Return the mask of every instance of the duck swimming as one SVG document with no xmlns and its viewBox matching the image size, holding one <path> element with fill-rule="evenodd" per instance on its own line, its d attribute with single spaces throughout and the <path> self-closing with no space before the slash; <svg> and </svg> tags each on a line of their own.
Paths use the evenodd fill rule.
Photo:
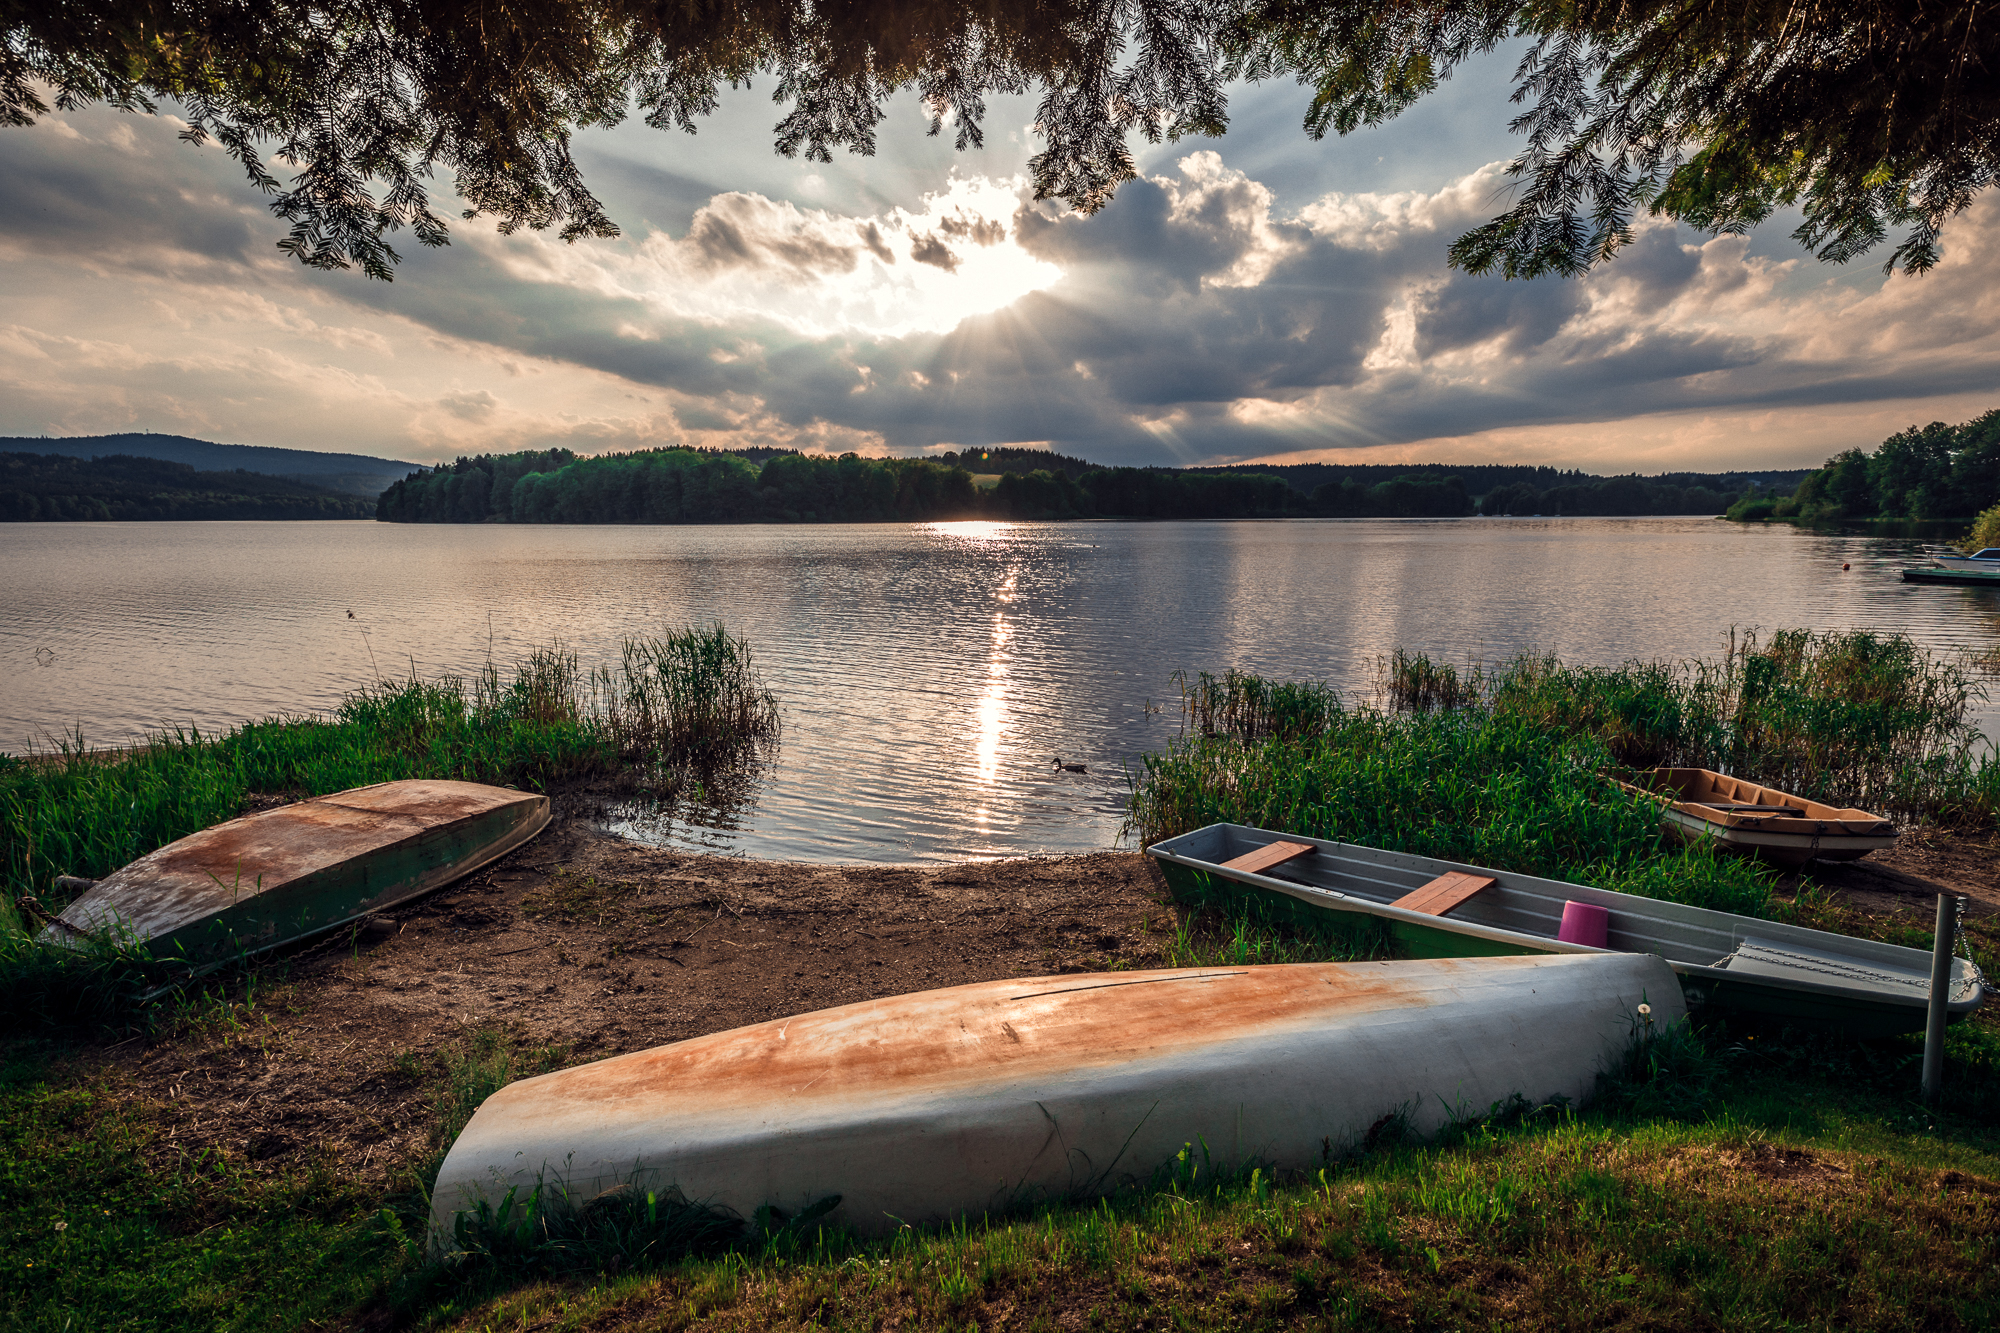
<svg viewBox="0 0 2000 1333">
<path fill-rule="evenodd" d="M 1058 756 L 1052 760 L 1054 770 L 1082 774 L 1087 774 L 1087 765 L 1080 763 L 1066 763 Z"/>
</svg>

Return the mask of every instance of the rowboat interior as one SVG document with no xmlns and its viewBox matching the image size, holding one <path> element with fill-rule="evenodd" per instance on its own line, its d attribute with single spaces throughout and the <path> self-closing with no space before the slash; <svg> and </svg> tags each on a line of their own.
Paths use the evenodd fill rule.
<svg viewBox="0 0 2000 1333">
<path fill-rule="evenodd" d="M 1740 1005 L 1805 1019 L 1830 1018 L 1851 1029 L 1888 1033 L 1921 1029 L 1929 991 L 1929 952 L 1592 887 L 1239 825 L 1217 824 L 1149 846 L 1178 895 L 1198 901 L 1213 898 L 1221 880 L 1261 888 L 1327 912 L 1310 913 L 1312 920 L 1386 930 L 1404 956 L 1425 957 L 1532 952 L 1626 952 L 1658 954 L 1679 974 L 1690 1005 Z M 1603 910 L 1603 946 L 1560 939 L 1566 907 L 1574 903 Z M 1955 959 L 1950 998 L 1953 1015 L 1967 1014 L 1981 1002 L 1983 976 L 1969 960 Z"/>
<path fill-rule="evenodd" d="M 1668 828 L 1686 838 L 1711 837 L 1739 850 L 1751 851 L 1779 863 L 1798 864 L 1810 859 L 1851 860 L 1893 844 L 1899 833 L 1887 817 L 1860 809 L 1835 807 L 1741 779 L 1699 768 L 1662 768 L 1643 773 L 1630 781 L 1613 779 L 1623 790 L 1668 801 L 1664 812 Z"/>
</svg>

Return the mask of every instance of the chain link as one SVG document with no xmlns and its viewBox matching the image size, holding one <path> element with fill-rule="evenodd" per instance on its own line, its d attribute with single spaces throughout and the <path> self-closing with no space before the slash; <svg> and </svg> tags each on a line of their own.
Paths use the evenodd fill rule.
<svg viewBox="0 0 2000 1333">
<path fill-rule="evenodd" d="M 1973 956 L 1963 927 L 1968 898 L 1964 895 L 1955 895 L 1954 933 L 1954 955 L 1965 959 L 1971 967 L 1976 984 L 1989 996 L 2000 996 L 2000 987 L 1996 987 L 1987 978 Z"/>
</svg>

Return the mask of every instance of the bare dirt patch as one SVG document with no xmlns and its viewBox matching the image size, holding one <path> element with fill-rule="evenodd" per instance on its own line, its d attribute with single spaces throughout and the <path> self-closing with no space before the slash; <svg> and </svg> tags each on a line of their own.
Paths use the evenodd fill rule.
<svg viewBox="0 0 2000 1333">
<path fill-rule="evenodd" d="M 1842 904 L 1870 914 L 1920 916 L 1927 927 L 1939 892 L 1967 895 L 1969 919 L 2000 917 L 2000 832 L 1958 834 L 1943 829 L 1908 829 L 1893 847 L 1849 863 L 1817 863 L 1810 867 L 1811 877 L 1833 892 Z"/>
<path fill-rule="evenodd" d="M 519 1043 L 553 1049 L 559 1063 L 595 1059 L 781 1016 L 896 994 L 1007 977 L 1159 964 L 1174 922 L 1155 863 L 1138 853 L 1103 853 L 921 868 L 799 865 L 682 854 L 632 844 L 568 821 L 489 868 L 360 931 L 347 933 L 288 959 L 254 1004 L 167 1037 L 85 1053 L 83 1067 L 104 1067 L 159 1111 L 162 1151 L 220 1149 L 275 1171 L 329 1155 L 340 1169 L 380 1180 L 422 1148 L 431 1118 L 424 1091 L 444 1051 L 482 1029 L 502 1028 Z"/>
</svg>

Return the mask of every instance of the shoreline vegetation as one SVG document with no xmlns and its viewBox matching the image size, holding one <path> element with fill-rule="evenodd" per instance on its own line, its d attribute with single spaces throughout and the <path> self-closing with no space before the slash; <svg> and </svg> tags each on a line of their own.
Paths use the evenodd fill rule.
<svg viewBox="0 0 2000 1333">
<path fill-rule="evenodd" d="M 1090 518 L 1462 517 L 1482 512 L 1623 516 L 1721 513 L 1756 483 L 1753 474 L 1671 474 L 1656 478 L 1601 478 L 1530 467 L 1333 467 L 1190 469 L 1108 467 L 1032 449 L 972 451 L 929 458 L 826 457 L 771 450 L 723 452 L 674 448 L 581 458 L 565 450 L 477 456 L 407 477 L 383 492 L 376 514 L 382 521 L 410 523 L 806 523 L 977 519 L 1052 520 Z"/>
<path fill-rule="evenodd" d="M 1910 427 L 1887 438 L 1871 453 L 1857 448 L 1847 449 L 1803 477 L 1789 495 L 1754 490 L 1729 506 L 1724 517 L 1739 522 L 1781 521 L 1811 525 L 1867 523 L 1970 523 L 1974 530 L 1963 541 L 1969 551 L 2000 543 L 2000 408 L 1955 426 L 1940 422 Z"/>
<path fill-rule="evenodd" d="M 422 1250 L 426 1187 L 456 1132 L 491 1090 L 579 1056 L 507 1025 L 450 1026 L 427 1056 L 396 1056 L 380 1074 L 421 1104 L 429 1129 L 380 1185 L 322 1153 L 277 1172 L 244 1148 L 174 1145 L 162 1107 L 133 1092 L 116 1050 L 172 1050 L 255 1099 L 278 1059 L 329 1058 L 285 1043 L 315 999 L 273 958 L 145 1007 L 88 996 L 114 979 L 79 964 L 64 1000 L 18 924 L 0 927 L 0 1238 L 0 1299 L 30 1325 L 191 1330 L 281 1327 L 662 1329 L 1205 1329 L 1470 1325 L 1978 1329 L 2000 1320 L 2000 1026 L 1989 1011 L 1951 1030 L 1944 1106 L 1915 1103 L 1915 1042 L 1709 1022 L 1639 1039 L 1585 1107 L 1515 1103 L 1467 1109 L 1433 1139 L 1413 1138 L 1394 1113 L 1315 1171 L 1277 1173 L 1203 1143 L 1107 1197 L 1026 1202 L 1014 1212 L 862 1240 L 821 1218 L 729 1217 L 657 1189 L 573 1202 L 555 1190 L 466 1221 L 449 1257 Z M 1893 636 L 1788 631 L 1736 640 L 1723 659 L 1593 669 L 1542 656 L 1461 668 L 1401 650 L 1384 663 L 1373 702 L 1234 672 L 1181 676 L 1183 734 L 1138 775 L 1130 820 L 1144 840 L 1227 818 L 1552 875 L 1907 943 L 1928 944 L 1928 923 L 1843 909 L 1815 884 L 1663 838 L 1654 811 L 1603 782 L 1605 768 L 1719 762 L 1806 794 L 1838 792 L 1913 822 L 1990 833 L 2000 812 L 2000 769 L 1965 717 L 1981 686 L 1971 667 Z M 620 663 L 588 674 L 558 649 L 471 682 L 384 684 L 354 696 L 333 718 L 256 723 L 215 739 L 169 735 L 133 757 L 0 763 L 7 906 L 63 873 L 93 873 L 266 796 L 424 772 L 584 788 L 621 773 L 656 783 L 776 740 L 776 702 L 756 681 L 747 646 L 717 626 L 630 647 Z M 1249 902 L 1155 905 L 1145 919 L 1156 944 L 1095 966 L 1199 966 L 1380 957 L 1378 947 Z M 600 922 L 637 889 L 557 870 L 533 910 Z M 789 994 L 796 987 L 740 945 L 701 984 Z M 2000 934 L 1982 919 L 1966 926 L 1984 965 Z M 971 956 L 923 986 L 985 978 Z M 679 693 L 649 682 L 678 671 Z"/>
<path fill-rule="evenodd" d="M 110 455 L 87 459 L 62 455 L 0 452 L 0 522 L 71 521 L 327 520 L 370 518 L 375 503 L 362 496 L 305 480 L 246 471 L 202 472 L 188 464 L 128 455 Z"/>
</svg>

